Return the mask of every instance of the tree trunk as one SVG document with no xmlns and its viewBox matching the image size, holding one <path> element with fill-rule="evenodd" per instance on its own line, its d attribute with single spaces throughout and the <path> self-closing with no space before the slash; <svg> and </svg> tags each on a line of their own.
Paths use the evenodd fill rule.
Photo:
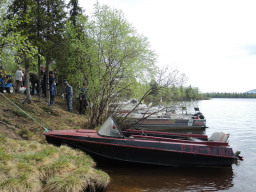
<svg viewBox="0 0 256 192">
<path fill-rule="evenodd" d="M 45 74 L 46 72 L 46 101 L 50 106 L 50 100 L 49 83 L 49 74 L 50 58 L 50 51 L 49 47 L 48 47 L 46 55 L 46 69 Z M 47 28 L 46 39 L 47 41 L 50 40 L 50 22 L 48 19 L 47 24 Z M 50 17 L 50 2 L 51 1 L 47 0 L 47 16 Z"/>
<path fill-rule="evenodd" d="M 46 101 L 49 105 L 50 103 L 50 94 L 49 79 L 49 61 L 46 61 L 46 72 L 45 70 L 46 76 Z"/>
<path fill-rule="evenodd" d="M 42 92 L 41 89 L 42 91 L 41 83 L 42 79 L 41 78 L 41 65 L 40 67 L 41 63 L 40 56 L 38 55 L 38 86 L 37 84 L 38 90 L 38 100 L 41 101 L 42 96 Z M 39 50 L 38 48 L 38 53 L 39 53 L 40 48 Z"/>
<path fill-rule="evenodd" d="M 29 103 L 33 102 L 32 101 L 31 95 L 30 92 L 30 84 L 29 79 L 30 81 L 29 70 L 29 62 L 25 54 L 25 77 L 26 93 L 26 101 Z"/>
<path fill-rule="evenodd" d="M 38 100 L 41 101 L 42 99 L 42 93 L 41 80 L 42 82 L 41 75 L 41 64 L 40 55 L 41 51 L 39 47 L 38 50 L 38 59 L 37 57 L 38 61 Z M 40 41 L 40 21 L 41 23 L 40 16 L 40 2 L 39 0 L 35 1 L 37 2 L 37 30 L 36 28 L 37 32 L 37 43 L 41 42 Z"/>
</svg>

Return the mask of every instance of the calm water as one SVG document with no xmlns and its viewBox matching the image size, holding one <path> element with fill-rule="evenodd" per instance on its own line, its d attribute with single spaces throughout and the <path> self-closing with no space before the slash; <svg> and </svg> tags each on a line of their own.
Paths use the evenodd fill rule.
<svg viewBox="0 0 256 192">
<path fill-rule="evenodd" d="M 256 192 L 256 106 L 256 99 L 212 99 L 214 100 L 200 101 L 199 103 L 200 111 L 204 114 L 207 119 L 207 126 L 210 126 L 206 131 L 207 136 L 216 131 L 222 131 L 226 133 L 230 133 L 229 144 L 233 148 L 234 152 L 239 150 L 244 158 L 244 160 L 230 168 L 176 168 L 149 166 L 127 165 L 120 164 L 116 165 L 110 164 L 99 165 L 99 167 L 108 173 L 111 178 L 111 182 L 107 192 L 157 192 L 180 191 L 231 191 Z"/>
</svg>

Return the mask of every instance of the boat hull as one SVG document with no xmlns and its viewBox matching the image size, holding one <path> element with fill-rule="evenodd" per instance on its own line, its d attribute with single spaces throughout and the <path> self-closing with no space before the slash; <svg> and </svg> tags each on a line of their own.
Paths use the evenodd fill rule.
<svg viewBox="0 0 256 192">
<path fill-rule="evenodd" d="M 220 166 L 224 167 L 231 166 L 234 160 L 234 155 L 232 149 L 228 147 L 212 146 L 211 147 L 204 145 L 198 145 L 186 143 L 172 143 L 155 141 L 128 139 L 116 139 L 108 138 L 85 136 L 61 135 L 53 135 L 49 134 L 45 134 L 48 142 L 59 145 L 60 144 L 66 144 L 76 148 L 78 148 L 92 155 L 93 156 L 97 156 L 115 160 L 138 163 L 148 164 L 169 166 L 180 167 L 189 167 L 212 166 Z"/>
<path fill-rule="evenodd" d="M 184 129 L 189 130 L 205 130 L 206 126 L 206 120 L 204 119 L 172 119 L 174 120 L 166 119 L 146 119 L 141 121 L 134 127 L 137 129 L 146 130 L 159 131 L 178 130 Z"/>
</svg>

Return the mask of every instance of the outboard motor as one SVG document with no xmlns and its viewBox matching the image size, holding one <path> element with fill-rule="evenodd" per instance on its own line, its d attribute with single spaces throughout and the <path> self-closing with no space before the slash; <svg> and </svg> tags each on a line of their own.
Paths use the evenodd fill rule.
<svg viewBox="0 0 256 192">
<path fill-rule="evenodd" d="M 198 107 L 194 107 L 195 112 L 196 111 L 200 111 Z"/>
<path fill-rule="evenodd" d="M 204 115 L 201 113 L 200 112 L 199 119 L 205 119 Z"/>
<path fill-rule="evenodd" d="M 201 112 L 195 112 L 197 113 L 193 114 L 192 119 L 204 119 L 205 118 Z"/>
</svg>

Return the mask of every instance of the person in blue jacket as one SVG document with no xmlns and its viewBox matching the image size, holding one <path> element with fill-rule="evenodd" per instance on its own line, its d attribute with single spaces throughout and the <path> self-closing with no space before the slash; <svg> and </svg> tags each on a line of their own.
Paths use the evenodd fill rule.
<svg viewBox="0 0 256 192">
<path fill-rule="evenodd" d="M 54 102 L 54 98 L 56 95 L 56 84 L 54 74 L 51 70 L 50 73 L 49 81 L 50 89 L 50 106 L 51 108 Z"/>
<path fill-rule="evenodd" d="M 64 83 L 65 87 L 66 86 L 65 90 L 65 94 L 67 102 L 68 110 L 70 112 L 72 112 L 72 102 L 73 90 L 71 84 L 70 86 L 66 80 Z"/>
</svg>

